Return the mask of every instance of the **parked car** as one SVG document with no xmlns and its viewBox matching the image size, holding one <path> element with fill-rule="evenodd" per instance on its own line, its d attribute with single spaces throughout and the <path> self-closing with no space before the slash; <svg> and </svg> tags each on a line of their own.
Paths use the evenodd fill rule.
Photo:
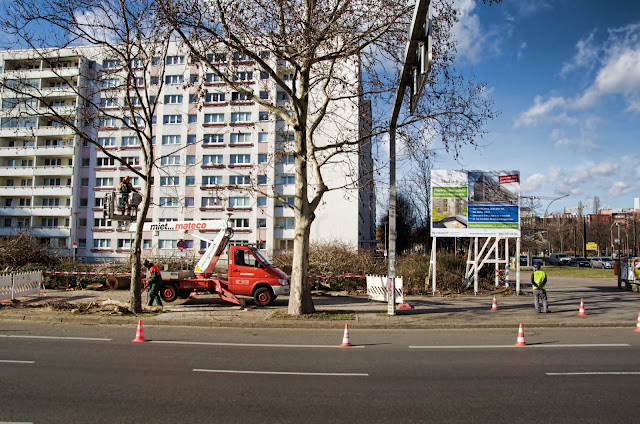
<svg viewBox="0 0 640 424">
<path fill-rule="evenodd" d="M 532 259 L 532 266 L 534 266 L 537 264 L 541 265 L 539 266 L 544 266 L 544 261 L 541 257 L 533 256 Z"/>
<path fill-rule="evenodd" d="M 570 265 L 571 261 L 571 259 L 569 255 L 565 253 L 552 253 L 549 258 L 549 261 L 551 265 L 557 265 L 561 266 L 566 265 Z"/>
<path fill-rule="evenodd" d="M 575 257 L 571 258 L 571 264 L 572 266 L 583 267 L 589 267 L 591 266 L 590 261 L 586 259 L 583 257 Z"/>
<path fill-rule="evenodd" d="M 594 257 L 593 259 L 592 257 L 590 263 L 592 268 L 596 268 L 611 269 L 613 268 L 614 261 L 611 258 L 607 257 Z"/>
<path fill-rule="evenodd" d="M 522 265 L 526 266 L 528 261 L 528 257 L 525 255 L 521 255 L 520 258 L 520 265 Z"/>
</svg>

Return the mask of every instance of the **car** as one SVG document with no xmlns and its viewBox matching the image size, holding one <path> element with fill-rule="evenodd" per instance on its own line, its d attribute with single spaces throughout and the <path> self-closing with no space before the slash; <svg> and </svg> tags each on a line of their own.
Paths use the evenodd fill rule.
<svg viewBox="0 0 640 424">
<path fill-rule="evenodd" d="M 549 258 L 549 261 L 551 265 L 557 265 L 561 266 L 566 265 L 570 265 L 571 261 L 571 259 L 569 255 L 565 253 L 552 253 Z"/>
<path fill-rule="evenodd" d="M 528 257 L 525 255 L 521 255 L 520 258 L 520 265 L 522 265 L 526 266 L 528 261 Z"/>
<path fill-rule="evenodd" d="M 541 265 L 539 266 L 544 266 L 544 261 L 541 257 L 533 256 L 532 259 L 532 266 L 534 266 L 537 264 Z"/>
<path fill-rule="evenodd" d="M 594 257 L 593 259 L 592 257 L 590 263 L 592 268 L 598 268 L 609 269 L 613 268 L 614 261 L 611 258 L 607 257 Z"/>
<path fill-rule="evenodd" d="M 575 257 L 571 258 L 571 264 L 572 266 L 583 267 L 589 267 L 591 266 L 590 261 L 586 259 L 583 257 Z"/>
</svg>

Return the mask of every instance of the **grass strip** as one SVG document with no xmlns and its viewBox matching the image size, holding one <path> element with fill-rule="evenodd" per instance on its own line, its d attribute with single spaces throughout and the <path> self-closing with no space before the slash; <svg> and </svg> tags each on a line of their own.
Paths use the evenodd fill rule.
<svg viewBox="0 0 640 424">
<path fill-rule="evenodd" d="M 355 320 L 355 311 L 335 310 L 318 310 L 313 313 L 294 316 L 295 315 L 289 315 L 286 310 L 277 310 L 269 316 L 269 319 L 290 319 L 307 320 L 330 321 L 338 321 Z"/>
</svg>

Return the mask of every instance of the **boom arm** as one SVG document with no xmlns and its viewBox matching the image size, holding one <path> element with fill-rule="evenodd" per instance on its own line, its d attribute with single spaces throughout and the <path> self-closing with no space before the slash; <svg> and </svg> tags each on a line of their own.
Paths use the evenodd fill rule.
<svg viewBox="0 0 640 424">
<path fill-rule="evenodd" d="M 205 221 L 173 221 L 157 223 L 151 222 L 145 222 L 143 226 L 143 231 L 179 231 L 186 232 L 194 230 L 218 230 L 218 234 L 213 241 L 204 238 L 193 234 L 191 235 L 199 239 L 206 241 L 209 245 L 196 266 L 195 272 L 199 274 L 208 274 L 212 272 L 216 265 L 220 257 L 226 248 L 233 233 L 230 220 L 207 220 Z"/>
</svg>

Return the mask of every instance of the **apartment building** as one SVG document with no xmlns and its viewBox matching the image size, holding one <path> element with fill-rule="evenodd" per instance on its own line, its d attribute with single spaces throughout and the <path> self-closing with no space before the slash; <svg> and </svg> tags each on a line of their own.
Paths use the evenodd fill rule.
<svg viewBox="0 0 640 424">
<path fill-rule="evenodd" d="M 44 56 L 29 50 L 0 52 L 0 75 L 4 88 L 0 94 L 0 236 L 27 230 L 50 245 L 87 261 L 126 260 L 132 242 L 128 222 L 110 220 L 104 217 L 104 199 L 126 175 L 131 177 L 134 187 L 141 188 L 143 182 L 126 167 L 64 126 L 37 101 L 18 96 L 6 87 L 20 83 L 39 91 L 46 106 L 53 106 L 60 116 L 83 123 L 84 131 L 107 151 L 139 169 L 142 165 L 137 137 L 115 116 L 122 107 L 125 93 L 121 86 L 121 64 L 94 48 L 77 48 L 56 51 Z M 268 256 L 275 250 L 291 248 L 293 244 L 293 211 L 284 204 L 293 200 L 294 188 L 293 156 L 286 147 L 291 135 L 285 124 L 266 109 L 225 84 L 172 43 L 168 55 L 155 65 L 163 69 L 161 76 L 146 79 L 149 91 L 159 99 L 154 121 L 155 149 L 157 161 L 148 220 L 162 221 L 221 219 L 231 216 L 235 232 L 232 243 L 257 244 Z M 354 247 L 365 247 L 374 238 L 375 212 L 370 143 L 365 142 L 326 167 L 325 176 L 330 187 L 350 186 L 347 180 L 360 177 L 357 185 L 329 192 L 318 209 L 312 231 L 312 241 L 340 240 Z M 247 58 L 232 52 L 216 52 L 212 60 L 234 67 L 234 80 L 268 98 L 286 102 L 286 96 Z M 205 242 L 181 233 L 145 232 L 143 247 L 145 256 L 197 256 L 206 246 Z M 319 134 L 353 133 L 355 137 L 364 137 L 371 122 L 371 105 L 362 98 L 336 107 L 340 121 L 329 120 Z M 359 69 L 355 60 L 347 70 L 354 90 L 358 90 Z M 97 114 L 89 114 L 83 104 L 88 95 L 98 107 Z M 278 68 L 286 81 L 290 69 Z"/>
</svg>

